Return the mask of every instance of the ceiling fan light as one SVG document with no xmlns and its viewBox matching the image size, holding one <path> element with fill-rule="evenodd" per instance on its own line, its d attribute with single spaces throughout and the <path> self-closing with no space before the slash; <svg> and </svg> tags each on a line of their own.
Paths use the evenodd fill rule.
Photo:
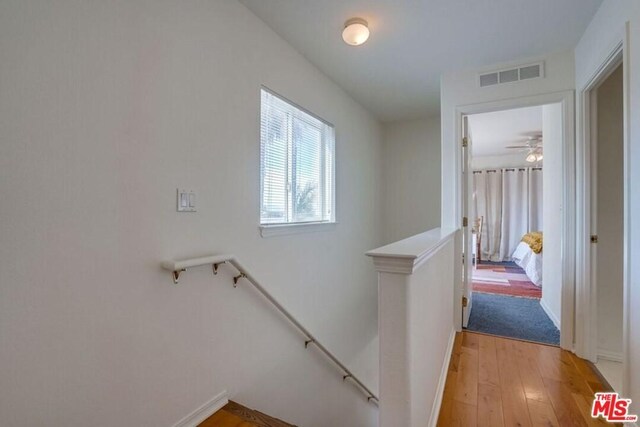
<svg viewBox="0 0 640 427">
<path fill-rule="evenodd" d="M 343 40 L 348 44 L 352 46 L 357 46 L 361 45 L 367 41 L 369 37 L 370 33 L 367 21 L 361 18 L 352 18 L 345 22 L 345 26 L 342 35 Z"/>
<path fill-rule="evenodd" d="M 536 155 L 536 160 L 538 161 L 542 161 L 543 159 L 543 155 L 544 154 L 540 153 Z"/>
<path fill-rule="evenodd" d="M 537 161 L 537 155 L 533 153 L 529 153 L 526 158 L 525 160 L 530 163 L 533 163 Z M 540 157 L 542 157 L 541 155 Z"/>
</svg>

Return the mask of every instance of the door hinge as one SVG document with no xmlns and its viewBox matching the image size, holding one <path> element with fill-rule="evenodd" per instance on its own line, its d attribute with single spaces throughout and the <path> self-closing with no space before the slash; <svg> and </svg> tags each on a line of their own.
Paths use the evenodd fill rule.
<svg viewBox="0 0 640 427">
<path fill-rule="evenodd" d="M 465 296 L 463 296 L 462 299 L 462 307 L 467 307 L 468 305 L 468 298 Z"/>
<path fill-rule="evenodd" d="M 462 263 L 464 266 L 465 262 L 465 253 L 462 253 Z"/>
<path fill-rule="evenodd" d="M 466 137 L 465 136 L 462 140 L 462 146 L 463 148 L 467 148 L 468 146 L 468 138 Z"/>
<path fill-rule="evenodd" d="M 591 235 L 590 241 L 592 242 L 590 243 L 598 243 L 598 236 L 596 235 Z"/>
<path fill-rule="evenodd" d="M 462 225 L 463 227 L 467 227 L 468 225 L 468 219 L 466 216 L 462 218 Z"/>
</svg>

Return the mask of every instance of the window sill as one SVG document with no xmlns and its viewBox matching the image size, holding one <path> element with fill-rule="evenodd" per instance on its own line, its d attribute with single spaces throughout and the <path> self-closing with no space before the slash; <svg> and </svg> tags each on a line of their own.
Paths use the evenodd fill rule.
<svg viewBox="0 0 640 427">
<path fill-rule="evenodd" d="M 267 237 L 296 234 L 323 231 L 330 231 L 335 229 L 337 222 L 310 222 L 308 223 L 280 224 L 276 225 L 263 225 L 259 226 L 260 232 L 263 238 Z"/>
</svg>

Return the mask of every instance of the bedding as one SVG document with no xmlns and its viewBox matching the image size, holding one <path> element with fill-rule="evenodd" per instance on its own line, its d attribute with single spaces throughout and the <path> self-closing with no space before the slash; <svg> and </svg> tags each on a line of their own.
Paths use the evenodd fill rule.
<svg viewBox="0 0 640 427">
<path fill-rule="evenodd" d="M 512 255 L 512 259 L 517 265 L 523 269 L 529 278 L 536 286 L 541 287 L 542 285 L 542 253 L 535 253 L 527 242 L 521 241 Z"/>
<path fill-rule="evenodd" d="M 543 236 L 542 232 L 531 232 L 524 235 L 521 241 L 527 244 L 535 254 L 539 254 L 542 252 L 543 240 Z"/>
</svg>

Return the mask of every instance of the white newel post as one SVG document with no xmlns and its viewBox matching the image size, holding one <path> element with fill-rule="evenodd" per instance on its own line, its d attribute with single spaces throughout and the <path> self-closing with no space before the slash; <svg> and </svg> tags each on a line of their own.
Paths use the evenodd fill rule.
<svg viewBox="0 0 640 427">
<path fill-rule="evenodd" d="M 455 333 L 453 313 L 454 303 L 454 243 L 455 229 L 435 229 L 371 251 L 366 254 L 372 257 L 378 274 L 380 362 L 380 427 L 411 427 L 435 425 L 444 387 L 447 369 Z"/>
</svg>

